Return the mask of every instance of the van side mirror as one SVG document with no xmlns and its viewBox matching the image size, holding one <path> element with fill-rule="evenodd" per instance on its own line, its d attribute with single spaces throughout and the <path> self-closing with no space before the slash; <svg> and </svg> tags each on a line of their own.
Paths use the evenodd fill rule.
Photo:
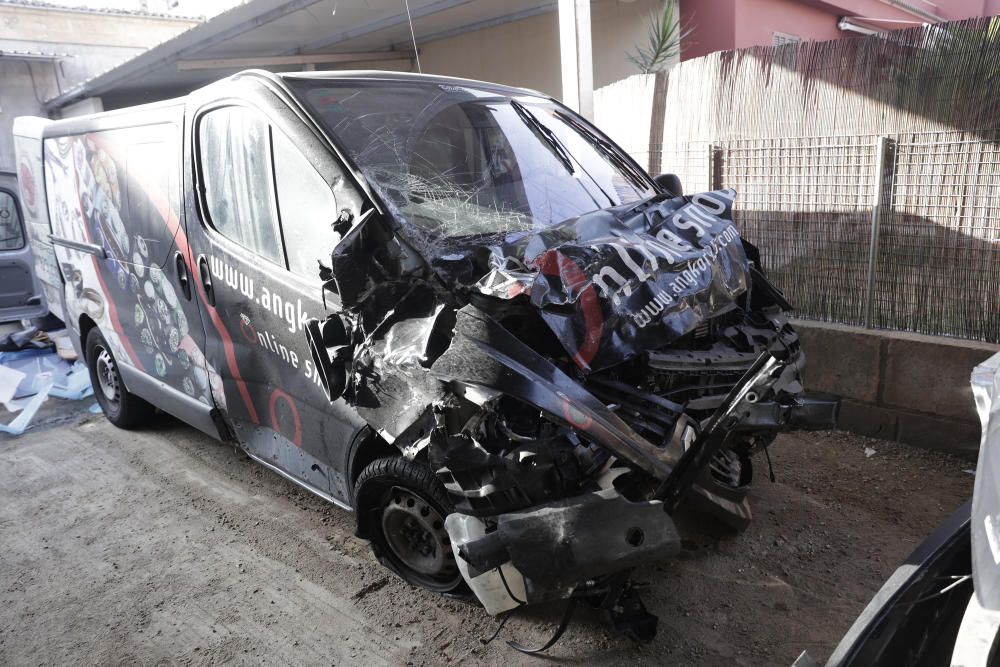
<svg viewBox="0 0 1000 667">
<path fill-rule="evenodd" d="M 314 318 L 307 321 L 305 328 L 305 333 L 316 370 L 328 399 L 332 402 L 336 400 L 344 393 L 347 383 L 346 367 L 353 357 L 353 350 L 350 344 L 350 336 L 345 321 L 338 315 L 332 315 L 322 321 Z"/>
<path fill-rule="evenodd" d="M 654 180 L 664 192 L 673 196 L 683 196 L 683 190 L 681 182 L 678 176 L 672 173 L 664 173 L 655 177 Z"/>
</svg>

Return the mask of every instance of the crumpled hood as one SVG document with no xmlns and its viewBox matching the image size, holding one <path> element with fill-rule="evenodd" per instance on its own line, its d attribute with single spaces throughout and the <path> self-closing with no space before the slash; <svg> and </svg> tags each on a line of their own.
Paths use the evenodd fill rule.
<svg viewBox="0 0 1000 667">
<path fill-rule="evenodd" d="M 507 242 L 495 239 L 457 244 L 430 262 L 434 269 L 447 282 L 476 296 L 506 301 L 527 300 L 538 312 L 582 371 L 589 372 L 613 366 L 641 352 L 658 349 L 696 328 L 699 324 L 730 309 L 749 284 L 749 265 L 742 243 L 730 216 L 736 192 L 728 189 L 681 197 L 656 197 L 643 203 L 598 210 Z"/>
</svg>

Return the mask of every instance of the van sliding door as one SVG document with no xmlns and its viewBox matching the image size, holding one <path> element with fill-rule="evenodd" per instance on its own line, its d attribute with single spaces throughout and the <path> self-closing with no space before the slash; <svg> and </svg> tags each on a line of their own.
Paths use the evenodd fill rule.
<svg viewBox="0 0 1000 667">
<path fill-rule="evenodd" d="M 209 416 L 214 406 L 213 379 L 206 365 L 201 315 L 190 290 L 189 251 L 183 222 L 181 154 L 183 108 L 178 106 L 122 116 L 102 127 L 81 119 L 78 132 L 44 138 L 46 188 L 56 260 L 66 282 L 66 322 L 78 326 L 93 322 L 107 340 L 120 367 L 129 390 L 210 433 L 217 432 Z"/>
</svg>

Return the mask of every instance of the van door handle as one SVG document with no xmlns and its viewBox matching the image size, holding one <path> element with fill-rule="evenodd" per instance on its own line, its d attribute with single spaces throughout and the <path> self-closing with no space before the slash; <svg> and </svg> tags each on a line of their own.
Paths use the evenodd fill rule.
<svg viewBox="0 0 1000 667">
<path fill-rule="evenodd" d="M 189 276 L 182 252 L 178 251 L 175 254 L 175 264 L 177 276 L 177 280 L 185 299 L 190 301 L 192 296 Z"/>
<path fill-rule="evenodd" d="M 210 305 L 214 307 L 216 302 L 214 292 L 214 288 L 207 259 L 203 254 L 199 258 L 199 272 L 206 299 Z"/>
</svg>

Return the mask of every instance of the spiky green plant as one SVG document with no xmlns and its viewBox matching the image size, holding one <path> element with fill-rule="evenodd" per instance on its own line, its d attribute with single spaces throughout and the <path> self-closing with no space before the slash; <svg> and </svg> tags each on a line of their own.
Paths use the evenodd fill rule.
<svg viewBox="0 0 1000 667">
<path fill-rule="evenodd" d="M 679 55 L 682 41 L 686 36 L 690 34 L 691 30 L 682 26 L 676 13 L 677 9 L 677 0 L 664 0 L 662 8 L 659 12 L 650 15 L 648 26 L 647 41 L 645 46 L 636 45 L 634 53 L 626 53 L 628 60 L 632 63 L 644 74 L 654 73 L 664 68 L 675 57 Z"/>
</svg>

